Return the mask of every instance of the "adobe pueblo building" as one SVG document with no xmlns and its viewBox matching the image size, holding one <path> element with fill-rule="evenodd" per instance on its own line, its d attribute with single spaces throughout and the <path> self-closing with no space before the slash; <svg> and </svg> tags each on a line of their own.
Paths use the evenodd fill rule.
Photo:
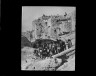
<svg viewBox="0 0 96 76">
<path fill-rule="evenodd" d="M 30 68 L 31 70 L 56 70 L 62 65 L 67 62 L 68 62 L 68 58 L 69 59 L 75 55 L 75 34 L 76 18 L 76 13 L 77 12 L 73 11 L 72 12 L 67 14 L 66 12 L 62 15 L 56 14 L 58 15 L 49 15 L 43 14 L 42 16 L 37 18 L 32 21 L 32 25 L 31 30 L 27 30 L 26 32 L 22 32 L 21 47 L 22 52 L 21 59 L 23 62 L 22 61 L 23 69 L 28 69 Z M 50 64 L 48 64 L 49 65 L 52 67 L 51 62 L 53 63 L 54 61 L 53 69 L 49 67 L 46 66 L 48 65 L 45 63 L 47 65 L 44 66 L 38 67 L 36 66 L 41 64 L 34 63 L 36 62 L 40 60 L 41 62 L 45 60 L 45 61 L 46 62 L 46 58 L 48 60 L 49 59 Z M 50 60 L 53 59 L 53 62 Z M 44 68 L 46 67 L 48 68 L 46 69 Z M 58 60 L 59 58 L 60 62 Z M 33 66 L 33 63 L 35 65 Z M 34 67 L 35 67 L 36 68 L 32 68 Z M 56 62 L 57 60 L 57 64 Z"/>
</svg>

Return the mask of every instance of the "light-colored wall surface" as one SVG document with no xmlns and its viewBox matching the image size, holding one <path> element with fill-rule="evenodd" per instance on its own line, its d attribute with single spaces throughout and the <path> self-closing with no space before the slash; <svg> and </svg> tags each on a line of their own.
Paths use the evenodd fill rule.
<svg viewBox="0 0 96 76">
<path fill-rule="evenodd" d="M 37 6 L 34 7 L 30 6 L 23 6 L 22 9 L 22 31 L 26 31 L 27 29 L 30 30 L 32 26 L 32 20 L 33 20 L 43 15 L 43 14 L 48 15 L 52 15 L 61 14 L 65 14 L 65 12 L 69 13 L 73 11 L 74 9 L 75 11 L 75 7 L 56 7 L 44 6 L 46 7 L 42 6 L 43 7 L 39 6 L 35 7 Z"/>
</svg>

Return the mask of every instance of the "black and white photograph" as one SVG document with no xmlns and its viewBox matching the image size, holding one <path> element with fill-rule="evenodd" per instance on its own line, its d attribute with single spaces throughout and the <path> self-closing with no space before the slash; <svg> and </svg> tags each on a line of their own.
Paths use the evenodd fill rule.
<svg viewBox="0 0 96 76">
<path fill-rule="evenodd" d="M 76 7 L 74 6 L 22 6 L 22 17 L 21 22 L 22 20 L 21 29 L 21 70 L 24 71 L 75 71 L 75 49 L 76 43 L 75 39 L 76 33 Z"/>
</svg>

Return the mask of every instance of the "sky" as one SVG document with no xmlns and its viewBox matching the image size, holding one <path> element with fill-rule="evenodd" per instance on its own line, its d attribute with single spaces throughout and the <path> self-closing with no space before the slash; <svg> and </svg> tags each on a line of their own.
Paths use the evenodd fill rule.
<svg viewBox="0 0 96 76">
<path fill-rule="evenodd" d="M 36 19 L 44 14 L 47 15 L 52 15 L 61 14 L 65 14 L 65 12 L 69 13 L 73 11 L 75 8 L 76 7 L 57 7 L 47 6 L 49 7 L 45 6 L 36 6 L 38 7 L 34 6 L 36 7 L 30 6 L 23 6 L 22 9 L 22 31 L 31 30 L 32 28 L 32 22 L 35 18 Z"/>
</svg>

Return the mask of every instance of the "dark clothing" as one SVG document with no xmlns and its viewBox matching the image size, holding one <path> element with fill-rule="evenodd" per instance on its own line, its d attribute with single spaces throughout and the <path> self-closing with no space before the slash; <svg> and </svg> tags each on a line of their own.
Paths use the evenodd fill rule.
<svg viewBox="0 0 96 76">
<path fill-rule="evenodd" d="M 68 48 L 71 48 L 72 47 L 72 43 L 70 39 L 68 39 Z"/>
</svg>

